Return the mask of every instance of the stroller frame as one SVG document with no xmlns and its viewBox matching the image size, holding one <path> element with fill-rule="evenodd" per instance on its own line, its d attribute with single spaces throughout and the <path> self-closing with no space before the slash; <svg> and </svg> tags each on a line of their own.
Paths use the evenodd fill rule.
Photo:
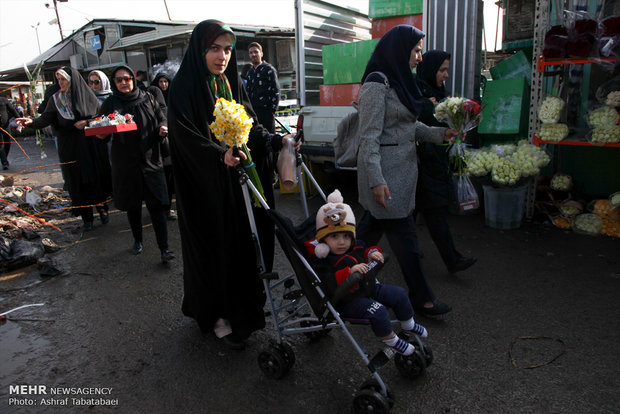
<svg viewBox="0 0 620 414">
<path fill-rule="evenodd" d="M 269 207 L 242 167 L 238 166 L 239 177 L 247 213 L 257 254 L 257 263 L 277 336 L 277 340 L 271 340 L 268 349 L 261 351 L 258 357 L 259 367 L 268 378 L 278 379 L 283 377 L 295 363 L 293 347 L 284 340 L 285 335 L 303 334 L 314 340 L 325 335 L 333 328 L 340 328 L 361 358 L 371 373 L 371 378 L 362 385 L 353 402 L 353 412 L 388 412 L 394 404 L 394 400 L 387 386 L 379 374 L 378 369 L 385 365 L 394 355 L 396 366 L 402 375 L 409 378 L 415 378 L 422 374 L 432 361 L 432 350 L 416 335 L 403 332 L 398 334 L 401 338 L 414 343 L 416 350 L 410 357 L 397 354 L 390 346 L 384 346 L 373 358 L 357 343 L 346 324 L 368 324 L 367 320 L 343 320 L 321 287 L 321 281 L 303 254 L 303 247 L 291 232 L 292 224 L 288 219 Z M 276 272 L 265 273 L 265 265 L 253 212 L 250 191 L 268 213 L 276 228 L 276 234 L 281 246 L 295 272 L 281 280 Z M 309 217 L 307 202 L 302 176 L 302 169 L 325 201 L 326 196 L 302 160 L 300 154 L 296 153 L 296 168 L 304 214 Z M 286 289 L 280 300 L 274 297 L 273 291 L 282 286 Z M 291 290 L 297 283 L 302 289 Z M 307 316 L 311 311 L 316 316 Z"/>
</svg>

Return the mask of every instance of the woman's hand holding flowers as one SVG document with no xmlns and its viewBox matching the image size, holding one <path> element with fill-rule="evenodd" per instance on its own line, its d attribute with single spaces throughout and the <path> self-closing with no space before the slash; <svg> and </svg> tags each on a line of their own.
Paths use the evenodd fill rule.
<svg viewBox="0 0 620 414">
<path fill-rule="evenodd" d="M 453 129 L 447 129 L 445 132 L 444 138 L 444 142 L 448 143 L 452 143 L 455 139 L 455 138 L 459 136 L 459 132 Z M 464 133 L 462 139 L 464 142 L 465 135 L 464 137 Z"/>
<path fill-rule="evenodd" d="M 238 151 L 238 156 L 233 155 L 233 149 L 231 146 L 225 153 L 224 158 L 224 162 L 227 166 L 234 167 L 240 163 L 241 159 L 246 160 L 247 158 L 246 154 L 242 151 Z"/>
<path fill-rule="evenodd" d="M 162 136 L 166 136 L 168 134 L 168 130 L 167 126 L 160 126 L 159 131 L 159 135 Z"/>
</svg>

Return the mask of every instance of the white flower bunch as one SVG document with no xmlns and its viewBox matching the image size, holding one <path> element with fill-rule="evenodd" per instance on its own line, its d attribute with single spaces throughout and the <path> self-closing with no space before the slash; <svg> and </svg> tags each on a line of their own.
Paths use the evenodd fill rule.
<svg viewBox="0 0 620 414">
<path fill-rule="evenodd" d="M 231 147 L 236 146 L 240 147 L 248 142 L 249 134 L 253 124 L 253 120 L 248 115 L 243 105 L 237 104 L 234 100 L 228 101 L 222 98 L 217 99 L 214 110 L 215 121 L 210 124 L 210 128 L 216 138 Z"/>
<path fill-rule="evenodd" d="M 615 207 L 619 207 L 620 205 L 620 192 L 619 192 L 612 194 L 610 197 L 610 201 L 611 205 Z"/>
<path fill-rule="evenodd" d="M 603 127 L 612 126 L 616 125 L 620 117 L 618 113 L 615 109 L 616 108 L 606 105 L 598 108 L 588 113 L 586 118 L 589 125 L 593 128 L 598 128 Z"/>
<path fill-rule="evenodd" d="M 595 235 L 599 234 L 602 228 L 602 221 L 600 217 L 594 214 L 587 213 L 576 216 L 573 222 L 573 229 L 578 232 L 586 234 Z"/>
<path fill-rule="evenodd" d="M 543 123 L 540 128 L 539 134 L 541 140 L 546 141 L 558 142 L 565 138 L 569 134 L 569 129 L 566 124 L 558 123 Z"/>
<path fill-rule="evenodd" d="M 493 166 L 491 172 L 491 178 L 493 182 L 502 185 L 515 185 L 521 176 L 520 172 L 516 164 L 508 158 L 500 158 Z"/>
<path fill-rule="evenodd" d="M 512 155 L 512 159 L 519 170 L 522 177 L 526 177 L 535 175 L 539 172 L 540 168 L 548 164 L 550 160 L 550 158 L 546 152 L 540 148 L 528 143 L 526 140 L 522 140 L 518 143 L 516 151 Z"/>
<path fill-rule="evenodd" d="M 491 151 L 495 152 L 498 156 L 509 156 L 513 154 L 517 149 L 516 145 L 512 144 L 505 144 L 503 145 L 495 145 L 491 146 Z"/>
<path fill-rule="evenodd" d="M 466 153 L 471 154 L 466 161 L 467 165 L 467 173 L 473 176 L 483 176 L 488 174 L 491 170 L 494 164 L 499 160 L 499 156 L 494 152 L 482 150 L 474 153 L 470 151 Z"/>
<path fill-rule="evenodd" d="M 620 91 L 612 91 L 607 95 L 605 103 L 610 106 L 615 107 L 619 107 L 620 105 Z"/>
<path fill-rule="evenodd" d="M 596 143 L 603 144 L 616 143 L 620 142 L 620 125 L 612 125 L 614 126 L 598 127 L 593 129 L 591 133 L 591 142 Z"/>
<path fill-rule="evenodd" d="M 572 183 L 572 179 L 569 175 L 563 174 L 557 174 L 552 177 L 550 182 L 550 186 L 553 190 L 562 191 L 567 191 L 571 189 Z"/>
<path fill-rule="evenodd" d="M 564 101 L 560 98 L 548 96 L 543 101 L 538 111 L 538 116 L 540 120 L 544 123 L 557 123 L 560 117 L 560 114 L 564 106 Z"/>
<path fill-rule="evenodd" d="M 559 207 L 559 209 L 560 213 L 565 216 L 573 216 L 579 213 L 581 211 L 576 206 L 570 205 L 563 205 Z"/>
</svg>

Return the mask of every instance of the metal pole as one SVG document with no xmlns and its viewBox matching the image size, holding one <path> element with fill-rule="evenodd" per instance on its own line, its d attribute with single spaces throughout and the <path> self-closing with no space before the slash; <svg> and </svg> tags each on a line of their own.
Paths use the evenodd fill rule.
<svg viewBox="0 0 620 414">
<path fill-rule="evenodd" d="M 40 24 L 40 22 L 39 22 L 35 25 L 31 25 L 31 27 L 35 29 L 37 39 L 39 55 L 41 54 L 40 43 L 38 33 L 38 27 Z"/>
<path fill-rule="evenodd" d="M 168 17 L 169 20 L 172 20 L 170 15 L 166 0 L 162 0 L 164 1 L 164 3 Z"/>
<path fill-rule="evenodd" d="M 62 31 L 61 23 L 59 17 L 57 6 L 57 0 L 53 0 L 54 7 L 57 21 L 57 25 L 58 23 L 61 39 L 62 40 L 64 40 L 64 37 Z"/>
</svg>

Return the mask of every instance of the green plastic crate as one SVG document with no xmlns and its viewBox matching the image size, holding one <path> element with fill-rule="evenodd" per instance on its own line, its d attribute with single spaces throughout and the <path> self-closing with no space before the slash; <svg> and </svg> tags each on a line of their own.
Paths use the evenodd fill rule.
<svg viewBox="0 0 620 414">
<path fill-rule="evenodd" d="M 323 83 L 326 85 L 331 85 L 355 83 L 359 83 L 369 60 L 379 39 L 371 39 L 362 41 L 332 45 L 327 45 L 322 47 L 323 75 Z"/>
<path fill-rule="evenodd" d="M 382 18 L 412 15 L 423 13 L 423 0 L 369 0 L 369 18 Z"/>
<path fill-rule="evenodd" d="M 529 113 L 529 94 L 530 90 L 525 77 L 499 80 L 487 81 L 482 99 L 482 115 L 478 130 L 478 134 L 486 134 L 527 136 Z"/>
<path fill-rule="evenodd" d="M 494 80 L 510 79 L 515 78 L 521 78 L 526 77 L 528 84 L 531 84 L 532 70 L 531 62 L 523 51 L 520 51 L 508 58 L 502 61 L 490 69 L 490 72 Z"/>
</svg>

